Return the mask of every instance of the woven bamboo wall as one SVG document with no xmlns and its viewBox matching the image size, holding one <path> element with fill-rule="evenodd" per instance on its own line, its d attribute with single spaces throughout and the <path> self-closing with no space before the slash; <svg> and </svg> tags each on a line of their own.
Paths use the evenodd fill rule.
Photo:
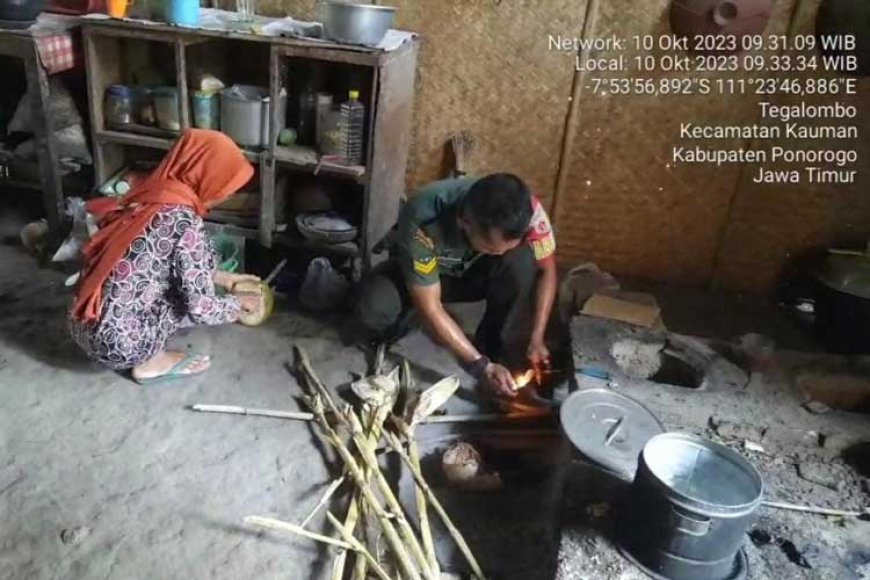
<svg viewBox="0 0 870 580">
<path fill-rule="evenodd" d="M 775 285 L 784 265 L 809 250 L 840 243 L 845 247 L 862 247 L 870 234 L 870 79 L 862 79 L 859 84 L 859 94 L 848 98 L 837 98 L 842 103 L 855 105 L 859 111 L 859 142 L 855 143 L 859 156 L 858 181 L 851 185 L 804 184 L 798 187 L 779 184 L 754 184 L 750 170 L 745 172 L 740 181 L 730 218 L 725 229 L 721 251 L 714 274 L 714 280 L 724 286 L 766 291 Z M 813 34 L 818 0 L 803 0 L 796 21 L 796 34 Z M 799 98 L 787 95 L 778 97 L 777 104 L 796 105 L 803 99 L 809 104 L 830 104 L 831 97 Z M 794 144 L 809 149 L 844 148 L 844 142 L 813 140 Z M 794 167 L 780 166 L 773 169 L 790 169 Z"/>
<path fill-rule="evenodd" d="M 852 233 L 867 235 L 870 228 L 870 165 L 863 170 L 862 183 L 852 188 L 755 187 L 738 165 L 717 169 L 707 166 L 669 167 L 671 146 L 679 141 L 679 122 L 740 124 L 757 119 L 756 98 L 669 97 L 665 98 L 597 96 L 585 93 L 581 101 L 577 138 L 569 159 L 569 173 L 558 223 L 559 260 L 565 265 L 593 260 L 614 273 L 655 279 L 698 283 L 717 282 L 732 288 L 769 290 L 787 257 L 810 245 L 824 244 Z M 396 26 L 421 33 L 423 41 L 418 70 L 414 142 L 408 177 L 409 191 L 444 174 L 446 164 L 444 144 L 452 130 L 469 129 L 477 136 L 478 146 L 473 165 L 475 172 L 512 171 L 522 176 L 546 199 L 552 194 L 564 132 L 574 64 L 570 55 L 547 50 L 547 34 L 581 35 L 586 3 L 569 0 L 454 0 L 432 1 L 390 0 L 399 9 Z M 603 3 L 594 36 L 668 33 L 668 0 L 608 0 Z M 796 2 L 800 2 L 801 27 L 810 29 L 818 0 L 778 0 L 766 34 L 786 34 Z M 312 19 L 314 0 L 259 0 L 258 12 Z M 867 143 L 862 156 L 867 166 L 870 162 Z M 862 82 L 865 100 L 870 83 Z"/>
<path fill-rule="evenodd" d="M 573 0 L 550 0 L 546 2 L 482 0 L 445 0 L 433 1 L 391 0 L 389 4 L 399 7 L 395 27 L 420 32 L 423 41 L 418 68 L 414 142 L 409 171 L 409 186 L 411 190 L 427 182 L 444 176 L 450 161 L 444 146 L 451 132 L 466 129 L 475 133 L 477 144 L 471 167 L 476 172 L 510 171 L 522 176 L 543 197 L 549 197 L 555 178 L 573 71 L 565 55 L 547 50 L 547 34 L 560 32 L 579 35 L 585 11 L 585 2 Z M 266 0 L 258 5 L 258 11 L 275 14 L 289 13 L 298 18 L 314 17 L 313 0 Z"/>
</svg>

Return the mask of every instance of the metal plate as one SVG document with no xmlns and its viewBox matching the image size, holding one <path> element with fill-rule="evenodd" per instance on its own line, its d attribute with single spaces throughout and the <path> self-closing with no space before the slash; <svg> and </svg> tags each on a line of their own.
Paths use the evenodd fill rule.
<svg viewBox="0 0 870 580">
<path fill-rule="evenodd" d="M 664 432 L 663 426 L 653 414 L 637 401 L 608 389 L 588 389 L 573 393 L 563 404 L 560 411 L 560 419 L 563 432 L 576 449 L 588 459 L 628 481 L 633 480 L 641 450 L 650 438 Z"/>
</svg>

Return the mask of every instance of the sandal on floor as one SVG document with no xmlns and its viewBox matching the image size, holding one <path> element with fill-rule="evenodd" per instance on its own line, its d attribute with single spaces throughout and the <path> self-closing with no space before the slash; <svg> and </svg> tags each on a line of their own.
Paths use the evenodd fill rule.
<svg viewBox="0 0 870 580">
<path fill-rule="evenodd" d="M 141 385 L 149 385 L 196 376 L 207 370 L 210 366 L 196 372 L 183 372 L 189 367 L 199 362 L 209 360 L 208 356 L 200 354 L 189 354 L 163 374 L 154 377 L 144 378 L 136 378 L 131 376 L 135 382 Z"/>
</svg>

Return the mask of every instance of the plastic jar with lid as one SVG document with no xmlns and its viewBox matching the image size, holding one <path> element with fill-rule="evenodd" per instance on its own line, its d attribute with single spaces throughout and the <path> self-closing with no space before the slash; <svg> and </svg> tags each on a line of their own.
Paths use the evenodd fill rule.
<svg viewBox="0 0 870 580">
<path fill-rule="evenodd" d="M 134 110 L 134 94 L 130 87 L 123 85 L 111 85 L 106 89 L 105 100 L 105 110 L 104 112 L 106 124 L 110 126 L 122 126 L 131 124 L 134 120 L 133 116 Z"/>
</svg>

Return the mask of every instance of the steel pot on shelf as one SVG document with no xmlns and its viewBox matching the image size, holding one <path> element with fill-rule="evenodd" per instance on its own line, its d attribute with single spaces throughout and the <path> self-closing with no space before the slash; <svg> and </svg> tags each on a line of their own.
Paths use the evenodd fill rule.
<svg viewBox="0 0 870 580">
<path fill-rule="evenodd" d="M 342 43 L 356 44 L 368 46 L 376 46 L 382 41 L 387 32 L 391 28 L 396 10 L 394 7 L 368 4 L 358 4 L 337 0 L 319 0 L 317 4 L 317 18 L 322 22 L 325 36 L 330 39 Z"/>
</svg>

